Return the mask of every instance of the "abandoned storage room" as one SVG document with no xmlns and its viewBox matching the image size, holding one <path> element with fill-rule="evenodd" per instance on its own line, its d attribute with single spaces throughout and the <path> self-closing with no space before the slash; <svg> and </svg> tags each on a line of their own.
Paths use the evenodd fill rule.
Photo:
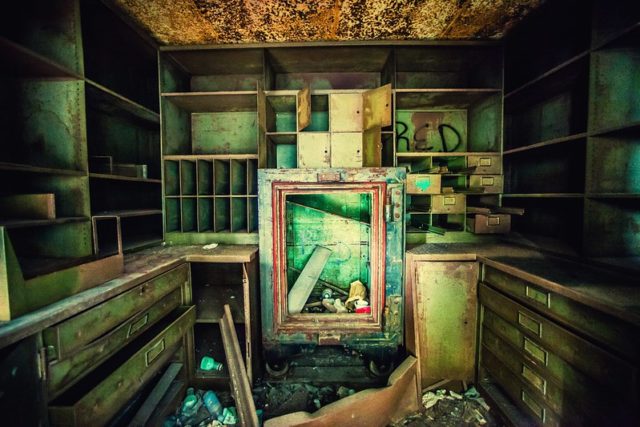
<svg viewBox="0 0 640 427">
<path fill-rule="evenodd" d="M 0 21 L 0 425 L 13 426 L 520 426 L 640 426 L 640 1 L 631 0 L 26 0 L 5 5 Z"/>
</svg>

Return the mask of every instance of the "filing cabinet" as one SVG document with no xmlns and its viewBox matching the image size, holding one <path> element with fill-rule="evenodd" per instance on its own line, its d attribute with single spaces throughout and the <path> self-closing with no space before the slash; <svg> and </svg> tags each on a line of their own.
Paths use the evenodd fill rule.
<svg viewBox="0 0 640 427">
<path fill-rule="evenodd" d="M 464 194 L 442 194 L 440 195 L 435 195 L 431 197 L 431 213 L 436 214 L 465 214 L 465 206 L 466 198 Z"/>
</svg>

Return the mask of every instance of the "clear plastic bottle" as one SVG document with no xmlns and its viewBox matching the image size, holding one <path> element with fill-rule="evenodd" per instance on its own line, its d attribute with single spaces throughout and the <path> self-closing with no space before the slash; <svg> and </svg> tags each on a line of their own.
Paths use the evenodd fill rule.
<svg viewBox="0 0 640 427">
<path fill-rule="evenodd" d="M 211 416 L 215 418 L 219 416 L 223 409 L 222 405 L 219 400 L 217 396 L 213 391 L 209 390 L 204 394 L 203 398 L 204 404 Z"/>
</svg>

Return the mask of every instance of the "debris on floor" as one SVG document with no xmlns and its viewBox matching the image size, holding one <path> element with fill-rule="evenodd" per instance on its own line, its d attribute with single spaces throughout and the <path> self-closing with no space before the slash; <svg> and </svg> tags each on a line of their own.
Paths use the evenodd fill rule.
<svg viewBox="0 0 640 427">
<path fill-rule="evenodd" d="M 169 416 L 164 422 L 163 427 L 183 427 L 187 426 L 202 427 L 209 427 L 232 426 L 237 424 L 237 414 L 233 399 L 230 393 L 226 392 L 215 392 L 211 390 L 196 390 L 191 387 L 187 389 L 185 397 L 173 415 Z"/>
<path fill-rule="evenodd" d="M 291 383 L 275 384 L 267 383 L 263 386 L 254 388 L 254 399 L 257 408 L 262 408 L 264 419 L 267 419 L 295 412 L 302 411 L 312 412 L 326 405 L 348 396 L 354 394 L 356 390 L 341 386 L 316 386 L 312 384 L 304 383 Z"/>
<path fill-rule="evenodd" d="M 394 424 L 394 427 L 407 426 L 415 427 L 424 426 L 442 427 L 454 426 L 475 427 L 479 426 L 488 427 L 498 425 L 490 413 L 490 407 L 480 395 L 476 388 L 472 386 L 463 393 L 458 393 L 452 390 L 441 389 L 425 392 L 422 396 L 423 411 L 408 416 L 398 423 Z"/>
</svg>

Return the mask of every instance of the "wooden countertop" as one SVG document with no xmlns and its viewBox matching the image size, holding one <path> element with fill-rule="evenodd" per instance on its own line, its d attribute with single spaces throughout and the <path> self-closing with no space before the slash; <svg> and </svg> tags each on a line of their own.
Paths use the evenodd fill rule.
<svg viewBox="0 0 640 427">
<path fill-rule="evenodd" d="M 258 250 L 258 245 L 220 245 L 214 249 L 205 250 L 200 246 L 158 246 L 124 256 L 124 274 L 117 278 L 100 285 L 54 303 L 33 312 L 4 323 L 0 326 L 0 348 L 7 346 L 96 305 L 134 287 L 162 273 L 187 262 L 234 263 L 250 262 L 256 257 Z"/>
<path fill-rule="evenodd" d="M 511 244 L 425 244 L 407 251 L 407 263 L 411 260 L 442 261 L 480 261 L 487 265 L 569 298 L 626 321 L 640 327 L 640 278 L 592 263 L 555 256 L 531 249 Z"/>
</svg>

